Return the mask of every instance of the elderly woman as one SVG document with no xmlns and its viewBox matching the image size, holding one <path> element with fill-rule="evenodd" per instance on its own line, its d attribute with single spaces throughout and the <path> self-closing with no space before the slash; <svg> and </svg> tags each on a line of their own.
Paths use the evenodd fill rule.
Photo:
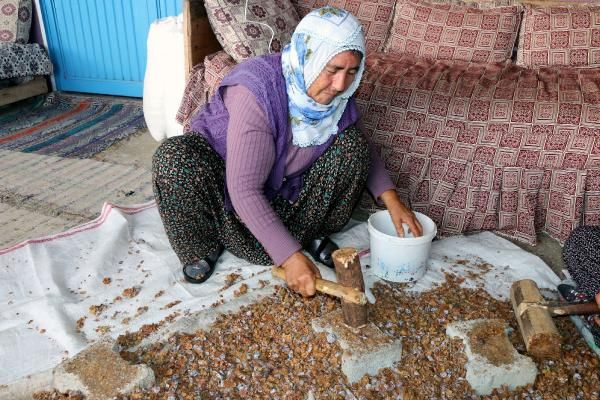
<svg viewBox="0 0 600 400">
<path fill-rule="evenodd" d="M 331 6 L 312 11 L 302 19 L 282 53 L 258 57 L 239 64 L 224 79 L 211 100 L 192 121 L 192 134 L 166 139 L 154 155 L 153 174 L 154 188 L 160 214 L 172 247 L 182 263 L 184 276 L 190 282 L 201 283 L 210 277 L 224 248 L 251 263 L 284 267 L 288 286 L 307 297 L 315 294 L 315 278 L 320 276 L 318 268 L 301 250 L 306 249 L 316 261 L 332 266 L 331 254 L 337 247 L 327 236 L 341 230 L 348 221 L 365 185 L 374 197 L 381 199 L 389 211 L 398 232 L 403 232 L 401 223 L 406 223 L 414 235 L 421 235 L 422 229 L 414 215 L 400 200 L 379 158 L 370 147 L 357 126 L 359 116 L 352 96 L 359 84 L 365 65 L 364 31 L 357 19 L 346 11 Z"/>
</svg>

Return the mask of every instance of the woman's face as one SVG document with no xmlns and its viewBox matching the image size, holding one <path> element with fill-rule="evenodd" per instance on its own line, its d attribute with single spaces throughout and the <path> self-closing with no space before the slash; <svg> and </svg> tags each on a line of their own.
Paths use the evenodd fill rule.
<svg viewBox="0 0 600 400">
<path fill-rule="evenodd" d="M 353 51 L 345 51 L 338 54 L 329 61 L 316 79 L 310 86 L 307 91 L 308 96 L 320 104 L 327 105 L 332 101 L 334 97 L 344 92 L 352 83 L 360 66 L 361 58 L 359 54 Z"/>
</svg>

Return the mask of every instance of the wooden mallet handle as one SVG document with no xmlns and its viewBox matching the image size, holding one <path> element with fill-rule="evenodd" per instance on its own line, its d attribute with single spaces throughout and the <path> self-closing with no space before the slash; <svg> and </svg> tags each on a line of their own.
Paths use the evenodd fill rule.
<svg viewBox="0 0 600 400">
<path fill-rule="evenodd" d="M 347 301 L 356 304 L 363 305 L 367 304 L 367 299 L 365 293 L 349 287 L 344 286 L 332 281 L 316 278 L 316 290 L 323 293 L 346 300 Z M 285 269 L 276 266 L 272 268 L 272 275 L 285 281 Z"/>
<path fill-rule="evenodd" d="M 600 309 L 594 300 L 593 302 L 581 303 L 551 302 L 544 302 L 540 303 L 532 302 L 521 302 L 515 312 L 520 316 L 524 314 L 527 310 L 535 308 L 547 311 L 551 317 L 558 316 L 562 316 L 586 314 L 595 314 L 600 313 Z"/>
<path fill-rule="evenodd" d="M 600 313 L 600 309 L 595 301 L 590 302 L 578 304 L 560 304 L 550 303 L 546 305 L 546 306 L 552 315 L 555 316 L 577 315 L 582 314 L 595 314 Z"/>
</svg>

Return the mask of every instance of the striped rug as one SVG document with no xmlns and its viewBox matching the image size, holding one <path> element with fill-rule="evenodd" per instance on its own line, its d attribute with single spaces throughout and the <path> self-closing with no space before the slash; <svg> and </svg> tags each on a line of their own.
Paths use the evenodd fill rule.
<svg viewBox="0 0 600 400">
<path fill-rule="evenodd" d="M 54 92 L 46 95 L 37 96 L 27 100 L 0 108 L 0 149 L 66 157 L 87 158 L 105 149 L 114 143 L 146 127 L 144 119 L 141 100 L 79 95 Z"/>
</svg>

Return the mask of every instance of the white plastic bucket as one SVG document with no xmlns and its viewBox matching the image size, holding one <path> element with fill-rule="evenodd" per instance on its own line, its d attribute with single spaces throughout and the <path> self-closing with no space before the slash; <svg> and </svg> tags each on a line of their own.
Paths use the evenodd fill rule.
<svg viewBox="0 0 600 400">
<path fill-rule="evenodd" d="M 408 225 L 404 223 L 405 237 L 398 237 L 388 210 L 373 213 L 368 220 L 368 229 L 370 237 L 371 264 L 376 275 L 386 280 L 396 282 L 412 282 L 418 280 L 425 274 L 431 247 L 431 242 L 438 232 L 435 223 L 427 216 L 418 212 L 414 212 L 423 229 L 423 236 L 415 237 L 408 231 Z"/>
</svg>

